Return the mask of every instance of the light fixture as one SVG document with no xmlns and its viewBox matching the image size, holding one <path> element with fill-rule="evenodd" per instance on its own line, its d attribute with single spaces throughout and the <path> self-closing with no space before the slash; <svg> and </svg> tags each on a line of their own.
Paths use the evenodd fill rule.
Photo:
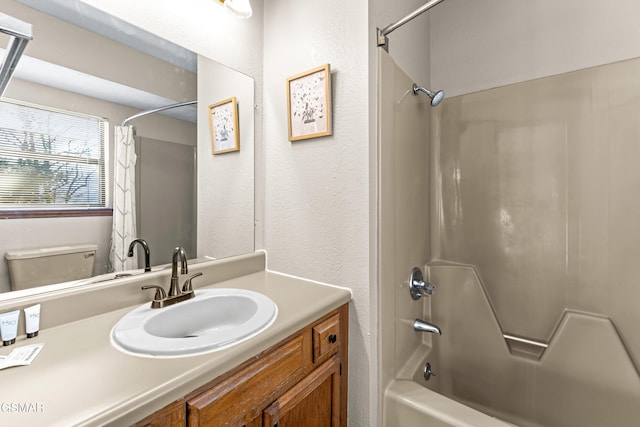
<svg viewBox="0 0 640 427">
<path fill-rule="evenodd" d="M 217 0 L 222 3 L 227 10 L 234 15 L 240 18 L 249 18 L 252 14 L 252 9 L 249 0 Z"/>
</svg>

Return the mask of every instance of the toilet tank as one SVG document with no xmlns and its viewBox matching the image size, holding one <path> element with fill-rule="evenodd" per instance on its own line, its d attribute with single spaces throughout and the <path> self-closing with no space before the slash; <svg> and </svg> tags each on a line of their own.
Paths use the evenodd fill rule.
<svg viewBox="0 0 640 427">
<path fill-rule="evenodd" d="M 88 278 L 92 276 L 97 245 L 86 245 L 66 246 L 14 251 L 7 251 L 5 255 L 8 266 L 12 290 L 20 290 L 39 286 Z"/>
</svg>

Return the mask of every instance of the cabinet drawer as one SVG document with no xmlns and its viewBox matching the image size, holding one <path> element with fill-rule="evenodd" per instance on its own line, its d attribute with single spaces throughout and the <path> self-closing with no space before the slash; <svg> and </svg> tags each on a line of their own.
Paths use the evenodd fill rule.
<svg viewBox="0 0 640 427">
<path fill-rule="evenodd" d="M 298 336 L 261 360 L 242 369 L 235 374 L 201 394 L 187 401 L 188 426 L 201 426 L 208 425 L 220 427 L 229 426 L 246 425 L 260 415 L 263 407 L 269 402 L 274 400 L 278 395 L 289 388 L 304 375 L 304 341 L 303 336 Z"/>
<path fill-rule="evenodd" d="M 323 357 L 328 356 L 334 353 L 338 350 L 340 339 L 340 321 L 339 314 L 336 314 L 316 325 L 312 329 L 313 355 L 313 362 L 315 363 Z"/>
</svg>

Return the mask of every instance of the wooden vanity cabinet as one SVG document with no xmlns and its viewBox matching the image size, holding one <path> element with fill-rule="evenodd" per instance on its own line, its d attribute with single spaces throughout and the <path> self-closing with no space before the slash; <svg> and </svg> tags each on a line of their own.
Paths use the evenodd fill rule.
<svg viewBox="0 0 640 427">
<path fill-rule="evenodd" d="M 152 414 L 144 419 L 134 424 L 135 427 L 169 427 L 186 426 L 186 415 L 184 399 L 181 399 L 169 405 L 168 405 Z"/>
<path fill-rule="evenodd" d="M 328 427 L 341 425 L 340 378 L 340 359 L 337 355 L 318 368 L 279 398 L 263 412 L 263 425 L 267 427 Z"/>
<path fill-rule="evenodd" d="M 139 422 L 135 426 L 154 426 L 277 427 L 345 427 L 347 423 L 347 363 L 348 341 L 348 303 L 313 322 L 276 345 L 175 402 Z"/>
</svg>

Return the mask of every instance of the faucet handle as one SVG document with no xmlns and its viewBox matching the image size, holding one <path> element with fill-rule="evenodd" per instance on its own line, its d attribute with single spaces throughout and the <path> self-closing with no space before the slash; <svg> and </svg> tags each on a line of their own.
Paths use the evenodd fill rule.
<svg viewBox="0 0 640 427">
<path fill-rule="evenodd" d="M 148 285 L 140 287 L 143 291 L 149 289 L 156 288 L 156 292 L 154 296 L 154 301 L 160 301 L 166 299 L 167 297 L 165 290 L 160 286 L 156 285 Z"/>
<path fill-rule="evenodd" d="M 435 290 L 435 285 L 429 282 L 425 282 L 423 278 L 422 271 L 417 267 L 413 267 L 409 280 L 409 288 L 411 296 L 414 300 L 416 300 L 425 295 L 432 295 Z"/>
<path fill-rule="evenodd" d="M 200 272 L 193 274 L 186 279 L 183 284 L 182 291 L 184 293 L 193 292 L 191 280 L 195 278 L 195 277 L 202 276 L 203 272 Z"/>
</svg>

